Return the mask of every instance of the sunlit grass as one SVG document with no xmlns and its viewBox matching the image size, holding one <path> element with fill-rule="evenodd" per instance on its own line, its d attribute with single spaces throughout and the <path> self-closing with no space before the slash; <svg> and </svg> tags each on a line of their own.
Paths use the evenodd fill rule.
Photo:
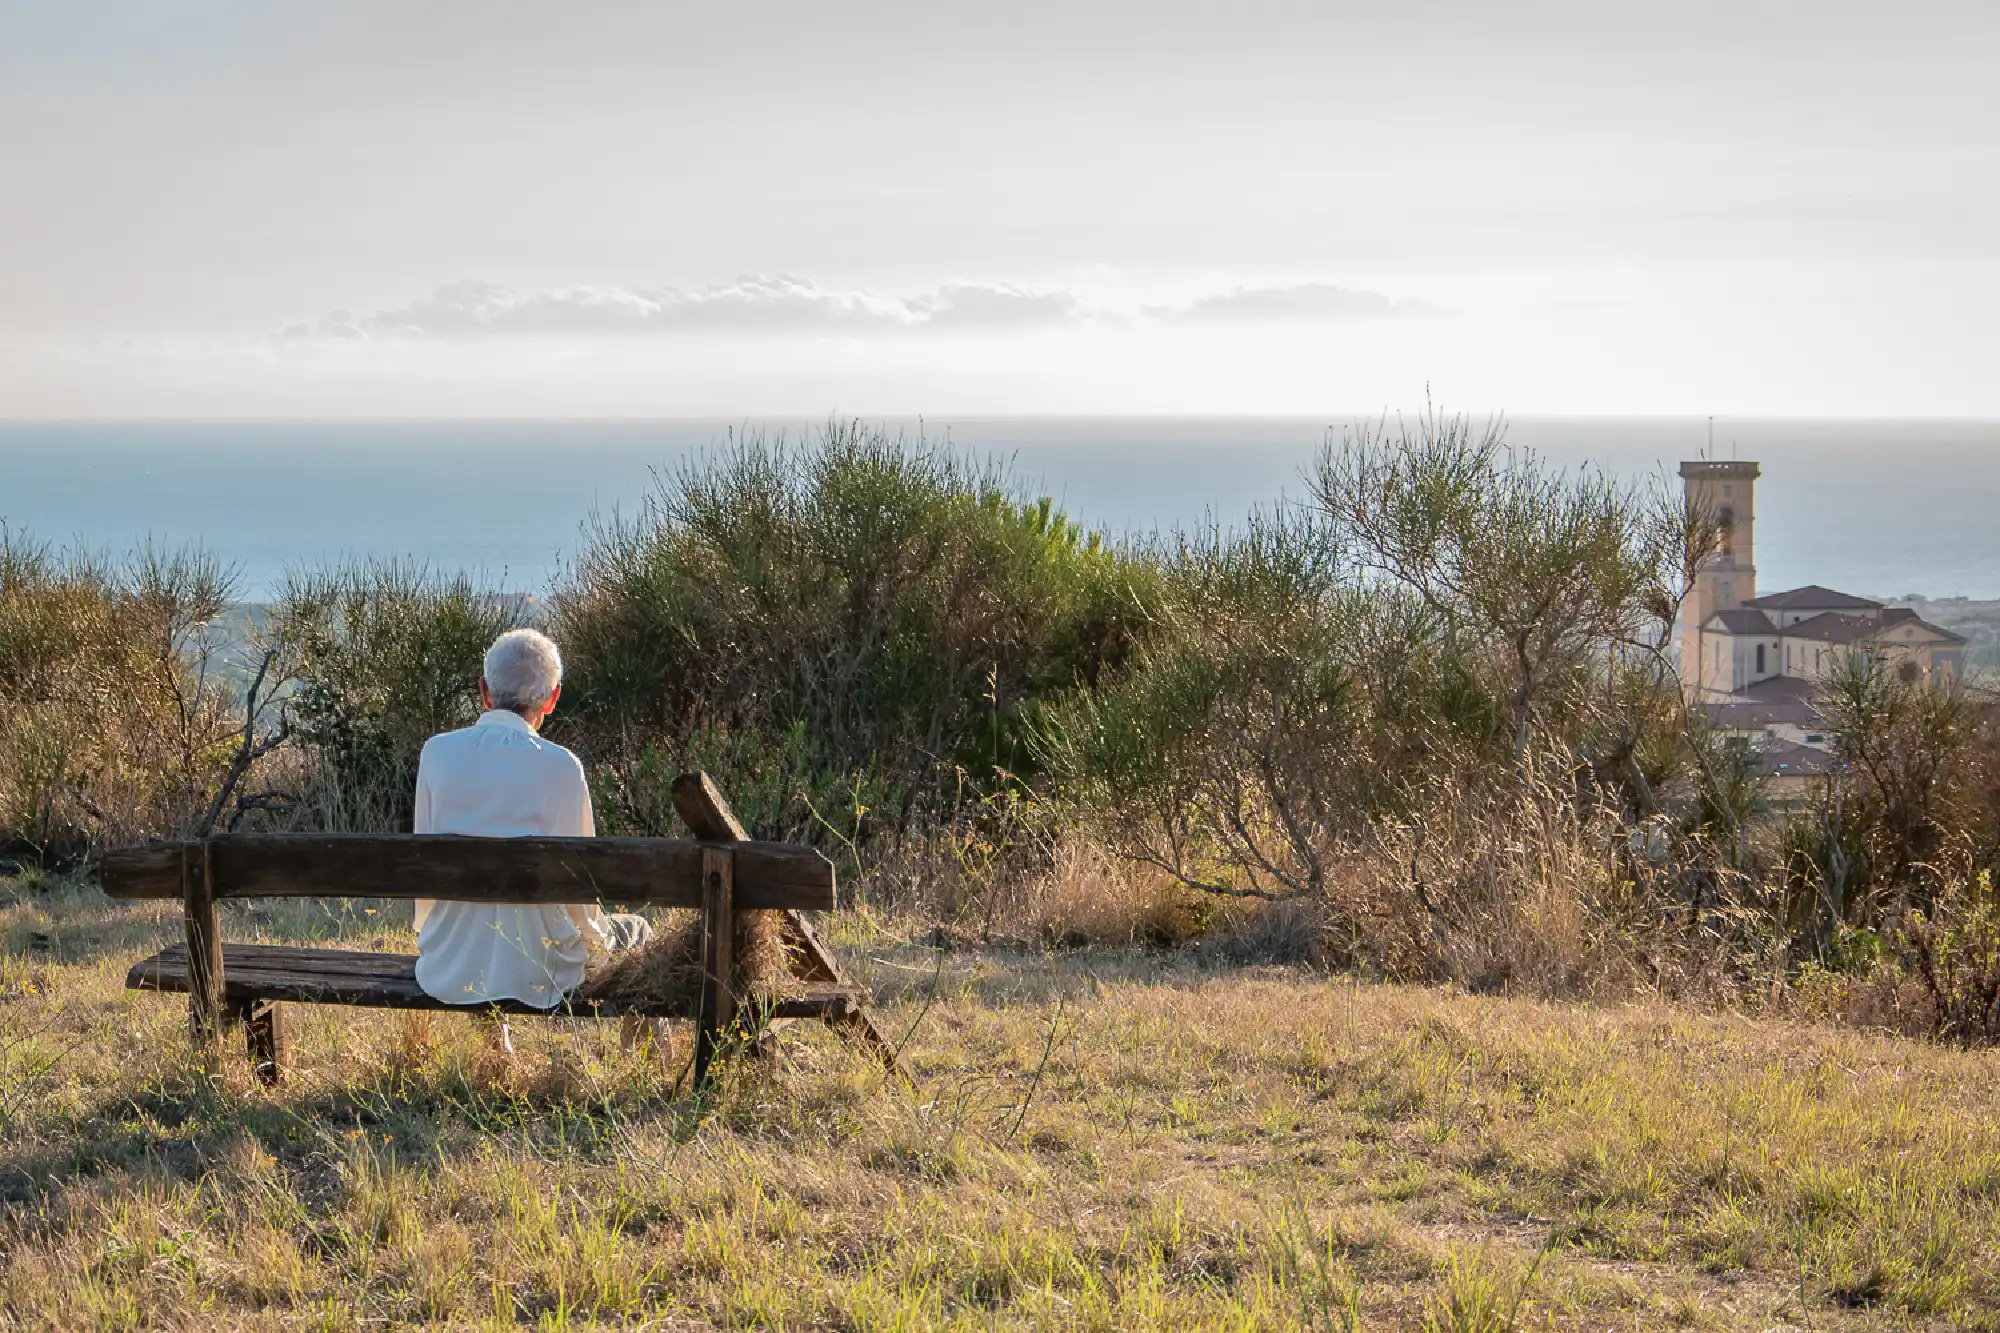
<svg viewBox="0 0 2000 1333">
<path fill-rule="evenodd" d="M 294 1007 L 295 1069 L 282 1089 L 259 1088 L 235 1049 L 213 1074 L 187 1053 L 180 1002 L 122 989 L 129 963 L 178 929 L 171 909 L 112 907 L 85 886 L 51 884 L 0 897 L 0 1328 L 682 1327 L 893 1329 L 1502 1329 L 2000 1327 L 2000 1058 L 1842 1031 L 1651 1007 L 1586 1008 L 1362 984 L 1288 969 L 1212 970 L 1125 952 L 932 954 L 884 928 L 842 934 L 842 949 L 884 997 L 884 1027 L 911 1036 L 912 1089 L 823 1031 L 788 1031 L 781 1068 L 736 1060 L 712 1097 L 687 1095 L 683 1035 L 656 1059 L 621 1052 L 615 1025 L 519 1023 L 517 1059 L 495 1058 L 465 1018 Z M 232 939 L 311 934 L 408 947 L 390 912 L 326 918 L 289 908 L 231 920 Z"/>
</svg>

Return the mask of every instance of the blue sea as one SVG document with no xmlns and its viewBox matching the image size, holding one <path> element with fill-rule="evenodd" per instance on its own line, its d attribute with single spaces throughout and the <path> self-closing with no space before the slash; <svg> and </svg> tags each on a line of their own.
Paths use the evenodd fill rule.
<svg viewBox="0 0 2000 1333">
<path fill-rule="evenodd" d="M 118 551 L 147 540 L 201 542 L 237 567 L 244 598 L 269 597 L 291 566 L 347 557 L 401 557 L 472 572 L 495 590 L 541 592 L 557 574 L 591 516 L 632 510 L 664 471 L 745 431 L 810 437 L 819 427 L 807 421 L 672 421 L 0 423 L 0 521 L 41 540 Z M 1763 590 L 1816 582 L 1871 596 L 2000 596 L 2000 421 L 1717 420 L 1712 457 L 1760 460 L 1756 557 Z M 1302 489 L 1302 475 L 1325 440 L 1349 419 L 984 418 L 881 422 L 1008 465 L 1027 490 L 1048 495 L 1088 523 L 1116 531 L 1159 532 L 1212 520 L 1226 523 Z M 1710 447 L 1706 419 L 1517 418 L 1508 423 L 1508 441 L 1560 467 L 1595 465 L 1632 478 L 1664 476 Z"/>
</svg>

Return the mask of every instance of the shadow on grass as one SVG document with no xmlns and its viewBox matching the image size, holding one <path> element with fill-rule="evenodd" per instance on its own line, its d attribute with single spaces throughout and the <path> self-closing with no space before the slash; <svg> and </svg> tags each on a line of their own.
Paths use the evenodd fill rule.
<svg viewBox="0 0 2000 1333">
<path fill-rule="evenodd" d="M 662 1060 L 657 1072 L 636 1077 L 626 1068 L 614 1084 L 593 1087 L 553 1059 L 543 1069 L 524 1059 L 496 1075 L 459 1060 L 416 1071 L 382 1071 L 341 1085 L 294 1075 L 289 1086 L 267 1092 L 250 1085 L 247 1072 L 231 1068 L 211 1075 L 191 1052 L 158 1078 L 72 1107 L 61 1146 L 15 1145 L 0 1158 L 0 1205 L 59 1215 L 65 1194 L 104 1177 L 124 1174 L 198 1183 L 225 1166 L 249 1141 L 271 1157 L 304 1199 L 336 1190 L 342 1163 L 358 1148 L 408 1164 L 442 1165 L 503 1143 L 517 1153 L 609 1161 L 629 1151 L 635 1131 L 684 1143 L 718 1110 L 714 1095 L 691 1095 Z M 241 1052 L 232 1041 L 222 1059 L 240 1061 Z"/>
<path fill-rule="evenodd" d="M 91 1193 L 101 1182 L 147 1179 L 229 1188 L 246 1147 L 266 1155 L 301 1200 L 336 1200 L 358 1152 L 425 1174 L 499 1148 L 510 1157 L 606 1164 L 638 1156 L 648 1162 L 691 1143 L 708 1123 L 756 1137 L 796 1134 L 800 1107 L 835 1101 L 904 1093 L 848 1034 L 817 1030 L 808 1064 L 854 1076 L 779 1087 L 781 1063 L 753 1057 L 748 1033 L 720 1052 L 716 1085 L 697 1092 L 689 1080 L 692 1024 L 672 1023 L 658 1050 L 620 1051 L 610 1021 L 554 1018 L 515 1024 L 522 1054 L 501 1057 L 466 1030 L 428 1034 L 416 1054 L 360 1061 L 337 1052 L 289 1071 L 285 1085 L 267 1090 L 253 1083 L 239 1032 L 229 1033 L 212 1068 L 185 1043 L 136 1082 L 92 1089 L 65 1107 L 57 1135 L 13 1135 L 0 1152 L 0 1209 L 61 1218 L 71 1192 Z M 808 1044 L 789 1034 L 785 1045 L 796 1054 Z M 468 1016 L 437 1015 L 455 1025 Z"/>
</svg>

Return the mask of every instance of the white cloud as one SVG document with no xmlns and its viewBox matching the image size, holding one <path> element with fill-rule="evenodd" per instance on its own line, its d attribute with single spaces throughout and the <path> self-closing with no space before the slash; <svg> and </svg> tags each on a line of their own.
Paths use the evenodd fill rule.
<svg viewBox="0 0 2000 1333">
<path fill-rule="evenodd" d="M 287 338 L 332 340 L 456 338 L 516 334 L 621 335 L 631 333 L 717 332 L 816 333 L 1022 332 L 1083 327 L 1095 323 L 1128 324 L 1133 314 L 1154 323 L 1293 322 L 1340 323 L 1449 313 L 1425 303 L 1324 284 L 1234 289 L 1175 304 L 1106 310 L 1075 291 L 1000 283 L 947 283 L 913 296 L 888 296 L 865 290 L 825 287 L 804 278 L 781 275 L 743 275 L 731 283 L 707 288 L 581 286 L 528 292 L 477 279 L 450 283 L 403 305 L 359 315 L 341 309 L 282 330 Z"/>
<path fill-rule="evenodd" d="M 1007 285 L 951 284 L 911 298 L 888 297 L 858 289 L 827 288 L 799 277 L 745 275 L 726 285 L 691 290 L 672 287 L 575 287 L 528 292 L 478 280 L 455 281 L 400 307 L 358 316 L 343 310 L 285 329 L 286 336 L 343 339 L 367 337 L 442 337 L 526 333 L 608 334 L 697 330 L 887 332 L 935 328 L 963 329 L 1055 327 L 1078 322 L 1088 314 L 1075 294 Z"/>
<path fill-rule="evenodd" d="M 997 327 L 1018 328 L 1065 325 L 1080 322 L 1089 314 L 1079 296 L 1068 291 L 1028 289 L 1008 284 L 991 285 L 951 284 L 911 303 L 926 325 L 938 327 Z"/>
<path fill-rule="evenodd" d="M 1397 300 L 1378 292 L 1345 288 L 1320 282 L 1288 286 L 1245 288 L 1198 298 L 1179 310 L 1156 312 L 1177 319 L 1207 322 L 1259 321 L 1340 322 L 1439 316 L 1449 312 L 1440 307 L 1414 300 Z"/>
</svg>

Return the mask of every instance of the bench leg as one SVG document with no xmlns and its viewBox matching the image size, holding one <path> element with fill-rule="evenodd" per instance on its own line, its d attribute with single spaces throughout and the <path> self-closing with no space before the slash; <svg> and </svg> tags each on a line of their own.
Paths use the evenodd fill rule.
<svg viewBox="0 0 2000 1333">
<path fill-rule="evenodd" d="M 733 905 L 733 853 L 726 847 L 706 846 L 703 850 L 704 910 L 703 966 L 696 1034 L 693 1074 L 696 1087 L 704 1085 L 723 1034 L 735 1021 L 735 999 L 733 994 L 735 917 Z"/>
<path fill-rule="evenodd" d="M 197 1046 L 204 1049 L 206 1063 L 214 1064 L 217 1037 L 232 1013 L 224 1003 L 223 959 L 219 912 L 213 889 L 212 851 L 208 843 L 202 843 L 193 856 L 183 851 L 181 867 L 183 887 L 184 929 L 188 952 L 189 1030 Z"/>
<path fill-rule="evenodd" d="M 243 1004 L 236 1015 L 244 1024 L 248 1054 L 257 1078 L 266 1086 L 277 1086 L 282 1080 L 287 1053 L 287 1044 L 280 1006 L 277 1002 L 256 1001 Z"/>
</svg>

